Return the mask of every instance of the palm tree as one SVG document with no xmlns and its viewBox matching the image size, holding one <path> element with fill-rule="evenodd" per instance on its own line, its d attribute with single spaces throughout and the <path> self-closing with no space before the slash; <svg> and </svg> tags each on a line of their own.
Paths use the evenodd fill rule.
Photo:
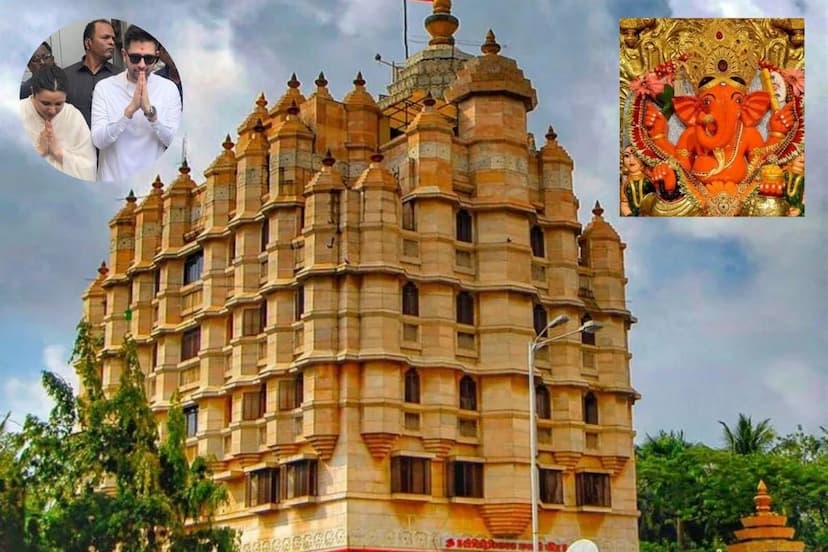
<svg viewBox="0 0 828 552">
<path fill-rule="evenodd" d="M 740 413 L 736 426 L 732 429 L 722 421 L 718 421 L 723 427 L 724 438 L 728 449 L 735 454 L 748 454 L 766 451 L 776 437 L 775 431 L 770 425 L 770 419 L 766 419 L 754 425 L 750 417 Z"/>
<path fill-rule="evenodd" d="M 643 444 L 636 448 L 640 456 L 647 456 L 651 455 L 668 458 L 673 458 L 692 445 L 686 439 L 683 430 L 675 431 L 672 430 L 668 431 L 660 430 L 655 436 L 647 434 L 646 439 Z"/>
</svg>

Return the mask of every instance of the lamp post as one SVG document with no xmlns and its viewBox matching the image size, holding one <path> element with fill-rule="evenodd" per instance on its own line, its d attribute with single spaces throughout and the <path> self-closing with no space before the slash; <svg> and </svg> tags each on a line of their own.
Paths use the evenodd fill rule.
<svg viewBox="0 0 828 552">
<path fill-rule="evenodd" d="M 528 360 L 530 436 L 530 476 L 531 498 L 532 544 L 532 552 L 539 552 L 538 508 L 539 494 L 539 487 L 537 463 L 538 445 L 537 438 L 536 415 L 535 371 L 535 351 L 553 342 L 581 332 L 593 333 L 600 329 L 601 325 L 592 320 L 586 322 L 576 330 L 565 333 L 551 338 L 543 336 L 548 330 L 566 323 L 569 319 L 564 315 L 559 315 L 554 319 L 528 343 Z"/>
</svg>

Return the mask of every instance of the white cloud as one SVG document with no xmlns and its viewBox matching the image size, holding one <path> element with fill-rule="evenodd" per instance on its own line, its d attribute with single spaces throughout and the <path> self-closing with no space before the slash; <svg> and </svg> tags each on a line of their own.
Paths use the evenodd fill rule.
<svg viewBox="0 0 828 552">
<path fill-rule="evenodd" d="M 280 0 L 281 3 L 295 10 L 303 16 L 311 18 L 316 22 L 324 25 L 330 23 L 334 18 L 330 0 L 323 0 L 324 3 L 308 1 L 309 0 Z"/>
<path fill-rule="evenodd" d="M 61 344 L 55 344 L 53 345 L 48 345 L 43 349 L 42 359 L 45 369 L 58 375 L 71 385 L 74 390 L 78 391 L 78 378 L 74 368 L 68 361 L 69 357 L 67 348 Z"/>
<path fill-rule="evenodd" d="M 31 414 L 43 419 L 47 418 L 54 403 L 42 386 L 40 374 L 28 378 L 13 376 L 7 378 L 3 381 L 1 390 L 3 407 L 0 416 L 4 416 L 7 411 L 11 412 L 11 419 L 17 424 L 23 424 L 27 414 Z M 68 364 L 68 350 L 63 344 L 46 345 L 42 352 L 42 369 L 53 372 L 63 378 L 76 393 L 78 389 L 78 379 L 73 367 Z"/>
<path fill-rule="evenodd" d="M 389 26 L 389 21 L 402 20 L 402 4 L 398 2 L 389 2 L 385 0 L 343 0 L 344 11 L 337 21 L 337 26 L 342 33 L 348 36 L 353 36 L 357 35 L 366 36 L 376 32 L 387 30 Z M 413 10 L 409 7 L 409 15 Z"/>
<path fill-rule="evenodd" d="M 788 17 L 799 12 L 795 2 L 775 0 L 737 0 L 699 1 L 673 0 L 669 2 L 674 17 L 680 18 L 685 17 L 727 17 L 731 18 L 744 17 Z"/>
<path fill-rule="evenodd" d="M 800 360 L 787 358 L 775 360 L 762 375 L 761 380 L 777 396 L 783 401 L 779 406 L 791 410 L 804 424 L 815 428 L 819 423 L 824 424 L 828 417 L 828 375 L 825 371 L 819 372 L 813 367 Z"/>
</svg>

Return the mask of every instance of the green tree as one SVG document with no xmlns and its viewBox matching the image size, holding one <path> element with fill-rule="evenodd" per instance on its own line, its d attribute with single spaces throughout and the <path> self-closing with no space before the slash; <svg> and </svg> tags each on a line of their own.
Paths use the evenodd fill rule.
<svg viewBox="0 0 828 552">
<path fill-rule="evenodd" d="M 805 434 L 800 425 L 795 432 L 779 439 L 770 452 L 781 459 L 781 464 L 779 488 L 771 491 L 781 509 L 788 517 L 788 523 L 797 530 L 797 537 L 810 544 L 809 550 L 820 552 L 828 552 L 828 432 L 825 427 L 820 427 L 821 434 L 815 435 Z"/>
<path fill-rule="evenodd" d="M 718 450 L 699 444 L 687 444 L 680 432 L 659 432 L 636 448 L 639 506 L 641 513 L 639 529 L 642 552 L 672 552 L 682 550 L 713 550 L 733 541 L 733 531 L 741 527 L 740 518 L 755 512 L 753 499 L 759 479 L 764 480 L 774 501 L 773 510 L 788 516 L 788 525 L 796 530 L 796 538 L 805 542 L 808 550 L 814 552 L 828 552 L 828 434 L 823 429 L 821 435 L 808 435 L 799 428 L 797 432 L 777 439 L 773 446 L 763 445 L 752 453 L 735 455 L 732 448 Z M 747 420 L 751 430 L 769 428 L 769 422 L 754 426 Z"/>
<path fill-rule="evenodd" d="M 25 527 L 25 482 L 17 459 L 20 449 L 20 442 L 16 435 L 5 430 L 10 420 L 10 412 L 4 417 L 0 422 L 0 552 L 27 550 L 24 537 Z"/>
<path fill-rule="evenodd" d="M 731 428 L 724 421 L 718 421 L 722 426 L 726 445 L 731 452 L 738 454 L 748 454 L 766 451 L 776 438 L 776 434 L 770 424 L 770 420 L 766 419 L 754 425 L 750 417 L 740 413 L 735 427 Z"/>
<path fill-rule="evenodd" d="M 647 434 L 644 443 L 638 449 L 639 456 L 654 456 L 671 458 L 676 456 L 692 445 L 686 439 L 683 431 L 668 431 L 661 430 L 654 436 Z"/>
<path fill-rule="evenodd" d="M 88 325 L 80 323 L 73 358 L 84 391 L 76 398 L 68 384 L 53 374 L 44 371 L 43 384 L 56 403 L 47 421 L 27 417 L 22 436 L 24 444 L 20 462 L 29 490 L 27 503 L 31 526 L 37 528 L 27 538 L 32 547 L 46 551 L 87 552 L 91 547 L 96 550 L 119 550 L 125 552 L 181 551 L 185 550 L 227 552 L 237 549 L 238 541 L 236 531 L 212 525 L 212 515 L 226 498 L 226 490 L 211 480 L 208 463 L 199 457 L 190 466 L 184 453 L 184 420 L 180 404 L 175 400 L 169 413 L 165 440 L 160 441 L 155 419 L 144 393 L 144 378 L 137 359 L 135 343 L 127 338 L 121 350 L 121 378 L 117 388 L 105 394 L 101 381 L 100 340 L 94 338 Z M 184 525 L 192 519 L 193 527 Z"/>
<path fill-rule="evenodd" d="M 705 454 L 706 447 L 689 443 L 682 432 L 660 430 L 655 436 L 647 435 L 645 442 L 637 448 L 638 500 L 642 515 L 639 531 L 640 541 L 660 546 L 654 550 L 682 550 L 691 545 L 694 531 L 693 521 L 696 517 L 697 506 L 687 489 L 696 486 L 699 475 L 700 465 L 696 460 L 697 455 Z"/>
</svg>

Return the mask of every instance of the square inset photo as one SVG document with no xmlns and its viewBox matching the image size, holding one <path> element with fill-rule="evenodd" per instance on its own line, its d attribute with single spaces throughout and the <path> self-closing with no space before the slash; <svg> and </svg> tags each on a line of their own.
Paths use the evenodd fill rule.
<svg viewBox="0 0 828 552">
<path fill-rule="evenodd" d="M 620 20 L 620 208 L 622 216 L 804 216 L 804 137 L 804 19 L 640 19 Z"/>
</svg>

